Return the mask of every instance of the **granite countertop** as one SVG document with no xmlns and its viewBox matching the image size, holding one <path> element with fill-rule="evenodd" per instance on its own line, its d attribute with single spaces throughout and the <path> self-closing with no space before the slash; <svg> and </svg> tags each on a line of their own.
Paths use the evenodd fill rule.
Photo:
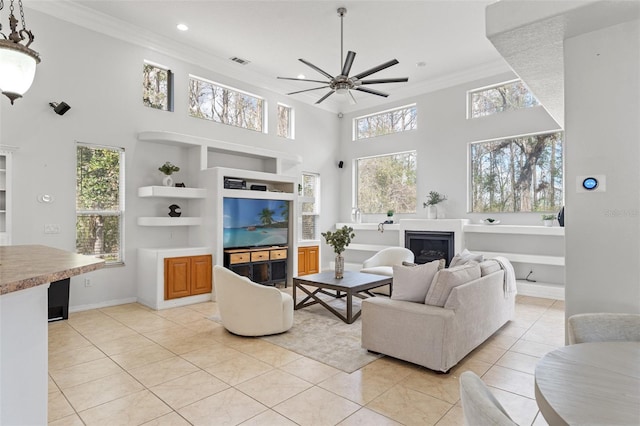
<svg viewBox="0 0 640 426">
<path fill-rule="evenodd" d="M 20 245 L 16 246 L 0 246 L 0 295 L 22 290 L 63 279 L 102 268 L 104 264 L 104 260 L 67 251 L 40 245 Z"/>
</svg>

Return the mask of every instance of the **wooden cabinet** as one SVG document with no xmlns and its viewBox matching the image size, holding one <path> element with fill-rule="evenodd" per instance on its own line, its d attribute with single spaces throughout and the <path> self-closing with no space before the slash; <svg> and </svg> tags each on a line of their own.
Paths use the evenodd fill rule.
<svg viewBox="0 0 640 426">
<path fill-rule="evenodd" d="M 257 283 L 268 285 L 274 285 L 279 282 L 284 282 L 286 288 L 287 272 L 287 259 L 288 247 L 273 247 L 271 248 L 243 249 L 229 249 L 224 251 L 224 266 L 238 274 L 247 277 Z"/>
<path fill-rule="evenodd" d="M 212 255 L 202 255 L 200 256 L 191 256 L 164 258 L 165 288 L 165 300 L 173 299 L 195 295 L 209 293 L 212 291 L 212 280 L 211 276 L 212 266 Z"/>
<path fill-rule="evenodd" d="M 310 274 L 319 273 L 319 246 L 307 246 L 305 247 L 298 247 L 298 276 L 306 275 Z"/>
</svg>

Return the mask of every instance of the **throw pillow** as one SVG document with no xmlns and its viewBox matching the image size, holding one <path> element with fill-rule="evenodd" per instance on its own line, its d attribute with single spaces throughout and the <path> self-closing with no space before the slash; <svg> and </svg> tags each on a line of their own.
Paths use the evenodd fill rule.
<svg viewBox="0 0 640 426">
<path fill-rule="evenodd" d="M 471 281 L 480 278 L 481 274 L 479 263 L 473 262 L 464 265 L 456 266 L 451 268 L 439 270 L 433 280 L 425 299 L 425 304 L 443 307 L 453 288 Z"/>
<path fill-rule="evenodd" d="M 436 261 L 414 266 L 409 266 L 393 265 L 393 283 L 391 299 L 422 303 L 424 303 L 427 293 L 435 275 L 439 269 L 440 261 Z"/>
<path fill-rule="evenodd" d="M 472 261 L 479 262 L 477 263 L 484 261 L 484 256 L 481 254 L 475 254 L 470 252 L 465 248 L 462 253 L 456 254 L 451 261 L 449 267 L 452 267 L 466 264 Z"/>
</svg>

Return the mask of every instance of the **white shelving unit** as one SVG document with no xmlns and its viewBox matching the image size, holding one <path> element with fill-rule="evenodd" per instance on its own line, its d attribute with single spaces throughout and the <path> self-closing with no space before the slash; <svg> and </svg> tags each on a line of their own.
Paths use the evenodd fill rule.
<svg viewBox="0 0 640 426">
<path fill-rule="evenodd" d="M 202 199 L 206 197 L 206 190 L 199 188 L 189 188 L 162 186 L 147 186 L 138 188 L 138 196 L 142 198 L 165 198 L 188 199 Z M 157 227 L 178 226 L 197 226 L 202 224 L 202 217 L 138 217 L 137 222 L 138 226 L 153 226 Z"/>
<path fill-rule="evenodd" d="M 11 168 L 12 162 L 12 151 L 14 150 L 8 147 L 0 145 L 0 246 L 11 244 L 11 186 L 12 172 Z"/>
</svg>

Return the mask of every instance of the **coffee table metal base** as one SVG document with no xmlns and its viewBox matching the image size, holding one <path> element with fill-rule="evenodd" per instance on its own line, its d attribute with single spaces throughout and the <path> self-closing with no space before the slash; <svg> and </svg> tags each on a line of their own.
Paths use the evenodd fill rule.
<svg viewBox="0 0 640 426">
<path fill-rule="evenodd" d="M 345 271 L 343 279 L 336 279 L 334 271 L 329 271 L 320 273 L 293 278 L 293 297 L 296 302 L 297 289 L 303 291 L 307 296 L 299 302 L 295 304 L 294 309 L 296 310 L 317 304 L 321 304 L 325 308 L 346 323 L 351 324 L 361 315 L 361 311 L 353 313 L 353 296 L 363 299 L 376 296 L 369 290 L 386 285 L 392 285 L 392 278 L 386 276 L 347 271 Z M 319 294 L 325 294 L 337 298 L 346 298 L 346 316 L 331 306 L 324 300 L 319 297 Z M 314 291 L 305 287 L 317 287 Z"/>
</svg>

